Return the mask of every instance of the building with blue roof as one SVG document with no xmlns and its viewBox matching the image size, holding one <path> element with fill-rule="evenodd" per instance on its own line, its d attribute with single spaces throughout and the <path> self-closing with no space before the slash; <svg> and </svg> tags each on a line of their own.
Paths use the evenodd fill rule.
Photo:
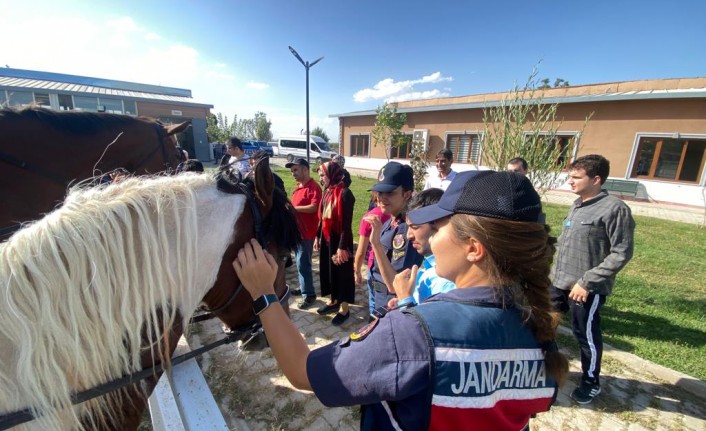
<svg viewBox="0 0 706 431">
<path fill-rule="evenodd" d="M 156 118 L 167 124 L 174 124 L 189 120 L 193 126 L 177 136 L 180 145 L 188 151 L 191 157 L 209 161 L 212 157 L 206 133 L 206 120 L 213 105 L 194 101 L 191 90 L 186 89 L 74 75 L 9 68 L 0 68 L 0 106 L 5 107 L 20 108 L 32 105 L 57 110 L 77 110 L 93 112 L 103 112 Z"/>
</svg>

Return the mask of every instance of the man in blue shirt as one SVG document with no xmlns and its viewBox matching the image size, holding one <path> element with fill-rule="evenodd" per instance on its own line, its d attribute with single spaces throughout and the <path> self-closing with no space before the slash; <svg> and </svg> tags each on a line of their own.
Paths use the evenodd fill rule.
<svg viewBox="0 0 706 431">
<path fill-rule="evenodd" d="M 388 304 L 390 308 L 401 305 L 417 304 L 435 294 L 446 292 L 457 287 L 454 283 L 437 275 L 435 268 L 435 259 L 432 253 L 429 240 L 436 230 L 433 223 L 414 223 L 415 217 L 408 214 L 406 220 L 408 228 L 407 233 L 407 238 L 418 253 L 422 255 L 424 259 L 420 267 L 414 266 L 410 269 L 405 269 L 395 277 L 394 285 L 397 297 L 405 303 L 399 304 L 395 298 Z M 423 191 L 414 196 L 409 203 L 409 211 L 413 214 L 413 210 L 438 203 L 443 194 L 443 190 L 436 188 L 432 188 Z"/>
</svg>

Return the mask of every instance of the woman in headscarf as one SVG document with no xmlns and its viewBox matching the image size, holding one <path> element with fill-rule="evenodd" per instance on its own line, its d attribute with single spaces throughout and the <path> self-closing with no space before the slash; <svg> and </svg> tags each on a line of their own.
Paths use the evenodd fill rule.
<svg viewBox="0 0 706 431">
<path fill-rule="evenodd" d="M 348 305 L 355 302 L 355 285 L 353 265 L 353 245 L 352 222 L 355 199 L 354 194 L 343 184 L 344 174 L 342 167 L 334 162 L 326 162 L 319 167 L 319 178 L 324 191 L 319 210 L 320 222 L 317 237 L 314 243 L 314 250 L 320 251 L 320 274 L 321 296 L 331 295 L 329 303 L 319 308 L 317 312 L 321 315 L 336 311 L 337 313 L 332 320 L 332 325 L 339 325 L 349 318 L 350 314 Z"/>
</svg>

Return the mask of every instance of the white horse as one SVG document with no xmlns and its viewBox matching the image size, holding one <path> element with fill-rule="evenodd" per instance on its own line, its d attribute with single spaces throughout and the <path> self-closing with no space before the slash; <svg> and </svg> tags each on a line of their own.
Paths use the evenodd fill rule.
<svg viewBox="0 0 706 431">
<path fill-rule="evenodd" d="M 175 177 L 131 178 L 109 186 L 72 190 L 62 207 L 15 234 L 8 242 L 0 245 L 0 415 L 29 408 L 36 419 L 23 425 L 24 429 L 122 429 L 136 426 L 150 388 L 143 383 L 129 395 L 126 389 L 72 407 L 71 395 L 142 369 L 147 355 L 150 363 L 167 362 L 175 346 L 169 341 L 171 336 L 187 327 L 190 314 L 227 269 L 231 259 L 227 252 L 237 240 L 236 225 L 248 203 L 246 195 L 226 193 L 217 189 L 215 177 L 196 174 L 183 174 Z M 267 209 L 267 190 L 255 190 L 264 217 L 272 208 L 272 185 L 269 181 L 270 205 Z"/>
</svg>

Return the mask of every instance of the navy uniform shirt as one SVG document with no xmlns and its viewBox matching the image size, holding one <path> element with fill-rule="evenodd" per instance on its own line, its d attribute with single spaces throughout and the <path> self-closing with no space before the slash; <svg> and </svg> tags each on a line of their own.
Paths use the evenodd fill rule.
<svg viewBox="0 0 706 431">
<path fill-rule="evenodd" d="M 382 225 L 381 242 L 385 250 L 386 254 L 396 273 L 400 273 L 405 269 L 411 268 L 414 264 L 421 266 L 424 257 L 418 253 L 407 238 L 407 233 L 408 227 L 403 217 L 391 218 Z M 370 271 L 374 281 L 384 283 L 376 258 Z M 394 220 L 397 224 L 392 224 Z"/>
<path fill-rule="evenodd" d="M 417 430 L 427 422 L 431 411 L 429 400 L 431 353 L 427 339 L 419 322 L 416 318 L 398 310 L 394 310 L 378 320 L 357 331 L 349 337 L 312 351 L 307 358 L 307 376 L 317 398 L 325 405 L 331 407 L 348 406 L 360 404 L 372 404 L 382 401 L 403 401 L 396 405 L 403 430 Z M 495 290 L 489 286 L 464 289 L 456 289 L 434 296 L 438 301 L 446 298 L 463 301 L 495 301 Z M 355 334 L 364 334 L 356 339 Z"/>
<path fill-rule="evenodd" d="M 312 351 L 307 358 L 307 374 L 311 385 L 318 399 L 325 405 L 331 407 L 376 403 L 385 400 L 405 400 L 404 404 L 399 406 L 399 411 L 406 429 L 416 429 L 425 422 L 429 414 L 428 392 L 430 380 L 430 349 L 420 324 L 414 317 L 395 311 L 359 330 L 355 333 L 369 332 L 356 340 L 355 335 Z"/>
</svg>

